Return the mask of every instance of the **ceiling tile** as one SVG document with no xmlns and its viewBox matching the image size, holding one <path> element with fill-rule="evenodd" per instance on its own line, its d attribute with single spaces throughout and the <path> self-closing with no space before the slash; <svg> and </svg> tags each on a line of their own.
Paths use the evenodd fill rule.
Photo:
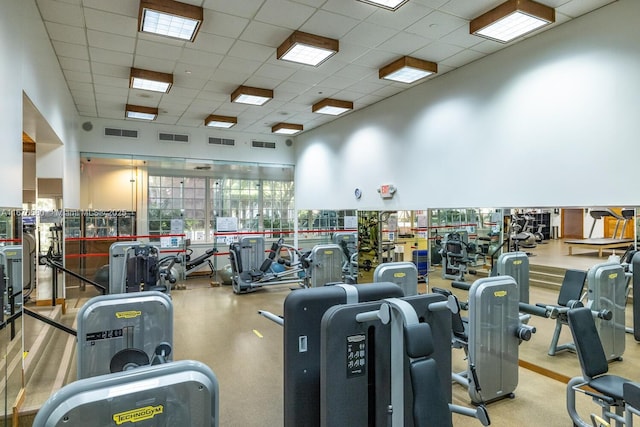
<svg viewBox="0 0 640 427">
<path fill-rule="evenodd" d="M 111 86 L 122 88 L 129 88 L 129 78 L 120 78 L 108 76 L 100 75 L 94 75 L 94 82 L 96 86 L 102 85 Z"/>
<path fill-rule="evenodd" d="M 179 60 L 181 63 L 198 65 L 210 67 L 213 71 L 220 63 L 223 60 L 224 56 L 222 55 L 212 53 L 204 52 L 194 49 L 184 48 L 180 57 Z"/>
<path fill-rule="evenodd" d="M 251 74 L 255 72 L 262 64 L 262 63 L 258 61 L 254 61 L 246 59 L 229 57 L 227 56 L 222 61 L 219 66 L 219 69 L 234 72 L 244 73 Z"/>
<path fill-rule="evenodd" d="M 290 29 L 279 27 L 273 25 L 252 21 L 247 27 L 240 37 L 241 40 L 253 42 L 266 45 L 276 49 L 291 33 Z"/>
<path fill-rule="evenodd" d="M 458 68 L 470 63 L 485 56 L 485 55 L 479 52 L 467 49 L 460 52 L 442 61 L 442 65 L 446 65 L 451 67 Z"/>
<path fill-rule="evenodd" d="M 298 29 L 316 10 L 315 8 L 285 0 L 267 0 L 262 6 L 254 18 L 255 20 L 294 30 Z"/>
<path fill-rule="evenodd" d="M 464 50 L 465 49 L 461 47 L 437 41 L 415 52 L 414 55 L 420 59 L 429 60 L 427 61 L 439 62 L 456 54 Z"/>
<path fill-rule="evenodd" d="M 53 40 L 74 44 L 79 44 L 86 45 L 86 40 L 85 33 L 83 28 L 60 24 L 52 22 L 45 22 L 46 27 L 50 37 Z"/>
<path fill-rule="evenodd" d="M 353 79 L 357 81 L 369 75 L 378 73 L 378 68 L 367 67 L 359 65 L 353 64 L 349 64 L 334 74 L 339 77 L 344 77 Z"/>
<path fill-rule="evenodd" d="M 319 10 L 301 26 L 300 30 L 306 32 L 314 34 L 319 34 L 329 38 L 341 39 L 348 32 L 356 26 L 359 22 L 358 20 L 339 14 L 323 10 Z"/>
<path fill-rule="evenodd" d="M 124 66 L 131 67 L 133 63 L 133 55 L 128 53 L 119 52 L 91 47 L 89 49 L 89 54 L 92 61 L 107 63 Z"/>
<path fill-rule="evenodd" d="M 402 55 L 408 55 L 430 44 L 433 40 L 418 35 L 405 32 L 402 32 L 397 34 L 378 46 L 378 49 L 384 50 Z"/>
<path fill-rule="evenodd" d="M 377 69 L 383 66 L 400 57 L 401 55 L 385 51 L 372 49 L 366 52 L 366 53 L 352 62 L 356 64 Z"/>
<path fill-rule="evenodd" d="M 201 31 L 198 34 L 195 41 L 189 46 L 191 48 L 213 53 L 222 54 L 226 54 L 235 42 L 235 39 Z"/>
<path fill-rule="evenodd" d="M 140 55 L 169 60 L 179 60 L 182 53 L 183 47 L 173 46 L 169 46 L 163 43 L 144 40 L 139 38 L 136 47 L 135 51 L 137 55 Z"/>
<path fill-rule="evenodd" d="M 376 47 L 398 33 L 398 31 L 393 29 L 382 27 L 366 22 L 362 22 L 344 36 L 343 39 L 345 42 L 367 47 L 372 48 Z"/>
<path fill-rule="evenodd" d="M 273 65 L 269 63 L 264 63 L 255 73 L 256 76 L 272 78 L 281 81 L 288 79 L 296 70 L 294 69 L 277 65 Z"/>
<path fill-rule="evenodd" d="M 228 54 L 230 56 L 247 59 L 264 62 L 271 56 L 275 54 L 275 49 L 261 44 L 238 40 L 229 51 Z"/>
<path fill-rule="evenodd" d="M 219 0 L 205 0 L 203 6 L 207 9 L 213 9 L 228 14 L 246 18 L 253 18 L 261 6 L 264 2 L 264 0 L 241 1 Z"/>
<path fill-rule="evenodd" d="M 140 55 L 136 55 L 134 62 L 133 67 L 148 70 L 166 73 L 173 73 L 176 67 L 178 61 L 174 60 L 170 60 Z"/>
<path fill-rule="evenodd" d="M 79 59 L 89 59 L 88 50 L 86 45 L 75 44 L 57 41 L 52 42 L 55 52 L 58 56 Z"/>
<path fill-rule="evenodd" d="M 88 60 L 77 59 L 61 57 L 59 59 L 62 69 L 65 70 L 76 71 L 90 73 L 91 71 L 90 64 Z"/>
<path fill-rule="evenodd" d="M 394 12 L 379 7 L 375 12 L 366 19 L 366 21 L 380 26 L 389 27 L 398 30 L 403 30 L 433 11 L 433 9 L 412 2 L 408 2 Z"/>
<path fill-rule="evenodd" d="M 124 98 L 128 97 L 129 89 L 128 85 L 122 84 L 115 86 L 113 84 L 107 85 L 98 82 L 94 85 L 96 94 L 111 94 L 124 97 Z"/>
<path fill-rule="evenodd" d="M 243 32 L 250 21 L 244 18 L 223 13 L 218 13 L 205 9 L 204 20 L 200 31 L 208 33 L 232 38 L 236 38 Z M 225 0 L 225 2 L 232 3 L 240 3 Z"/>
<path fill-rule="evenodd" d="M 69 70 L 63 70 L 63 72 L 66 78 L 71 81 L 81 82 L 85 83 L 89 83 L 93 82 L 92 76 L 90 73 L 86 72 L 81 72 Z"/>
<path fill-rule="evenodd" d="M 56 1 L 46 0 L 38 0 L 37 5 L 43 20 L 77 27 L 83 27 L 84 25 L 83 10 L 75 5 Z"/>
<path fill-rule="evenodd" d="M 406 29 L 407 32 L 414 33 L 432 39 L 437 39 L 461 27 L 468 27 L 468 21 L 439 11 L 434 11 L 411 26 Z"/>
<path fill-rule="evenodd" d="M 471 20 L 492 9 L 498 5 L 501 1 L 491 0 L 475 0 L 471 2 L 467 0 L 450 0 L 440 8 L 442 11 L 467 20 Z"/>
<path fill-rule="evenodd" d="M 356 1 L 332 0 L 328 0 L 322 7 L 322 9 L 333 12 L 359 20 L 365 19 L 377 10 L 379 8 Z"/>
<path fill-rule="evenodd" d="M 93 74 L 105 75 L 122 78 L 129 78 L 130 74 L 130 67 L 122 66 L 120 65 L 110 64 L 93 61 L 91 66 L 91 70 Z"/>
<path fill-rule="evenodd" d="M 136 45 L 136 39 L 133 37 L 127 37 L 119 35 L 96 31 L 91 30 L 87 30 L 87 36 L 90 47 L 99 48 L 113 51 L 129 53 L 133 53 Z"/>
<path fill-rule="evenodd" d="M 108 33 L 116 34 L 129 37 L 135 37 L 137 33 L 137 19 L 113 13 L 101 11 L 93 9 L 85 9 L 85 19 L 87 23 L 87 27 L 97 31 Z"/>
<path fill-rule="evenodd" d="M 139 10 L 139 2 L 128 0 L 78 0 L 83 2 L 85 9 L 96 9 L 115 13 L 126 16 L 137 18 Z"/>
</svg>

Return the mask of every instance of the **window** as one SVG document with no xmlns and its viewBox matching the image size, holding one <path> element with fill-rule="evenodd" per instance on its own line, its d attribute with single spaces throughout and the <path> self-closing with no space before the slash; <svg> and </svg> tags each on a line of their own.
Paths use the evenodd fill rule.
<svg viewBox="0 0 640 427">
<path fill-rule="evenodd" d="M 266 237 L 277 237 L 293 230 L 294 210 L 294 187 L 292 179 L 280 180 L 262 180 L 256 179 L 150 175 L 148 187 L 148 222 L 149 234 L 154 235 L 171 234 L 171 220 L 178 219 L 183 220 L 185 236 L 193 241 L 211 241 L 216 228 L 216 217 L 237 217 L 239 231 L 271 232 Z"/>
<path fill-rule="evenodd" d="M 186 177 L 156 176 L 150 175 L 148 190 L 148 226 L 150 235 L 171 234 L 171 220 L 179 219 L 183 221 L 184 232 L 188 238 L 194 241 L 203 241 L 206 237 L 206 178 L 200 177 Z"/>
</svg>

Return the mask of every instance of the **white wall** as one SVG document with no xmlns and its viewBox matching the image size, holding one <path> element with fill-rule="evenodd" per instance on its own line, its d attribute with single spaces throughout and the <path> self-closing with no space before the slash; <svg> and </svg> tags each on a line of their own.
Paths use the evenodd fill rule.
<svg viewBox="0 0 640 427">
<path fill-rule="evenodd" d="M 119 154 L 143 156 L 158 156 L 195 159 L 208 159 L 279 164 L 293 164 L 295 159 L 293 146 L 287 146 L 285 141 L 291 138 L 277 135 L 264 135 L 230 131 L 219 131 L 202 127 L 198 128 L 177 126 L 154 123 L 147 123 L 136 120 L 107 120 L 91 118 L 85 118 L 93 124 L 92 131 L 80 131 L 79 151 L 86 153 Z M 121 129 L 136 130 L 140 133 L 137 139 L 104 136 L 104 127 L 111 127 Z M 160 132 L 183 134 L 189 135 L 190 143 L 158 142 L 158 136 Z M 228 138 L 235 140 L 235 146 L 221 146 L 208 144 L 208 137 Z M 276 143 L 276 149 L 251 148 L 251 140 L 267 141 Z"/>
<path fill-rule="evenodd" d="M 431 207 L 639 205 L 640 196 L 629 188 L 629 179 L 638 169 L 640 122 L 637 117 L 640 97 L 640 29 L 640 1 L 621 0 L 610 5 L 385 100 L 296 137 L 296 201 L 298 209 L 322 208 L 327 209 L 423 209 Z M 382 202 L 375 189 L 386 183 L 395 184 L 398 190 L 393 200 Z M 352 194 L 355 188 L 363 189 L 363 198 L 357 202 Z"/>
<path fill-rule="evenodd" d="M 34 127 L 38 132 L 30 135 L 38 145 L 36 173 L 38 177 L 64 177 L 64 201 L 66 207 L 78 207 L 79 197 L 79 161 L 69 161 L 64 152 L 77 152 L 76 134 L 78 115 L 34 0 L 5 0 L 0 6 L 0 78 L 2 86 L 0 104 L 0 133 L 9 141 L 15 141 L 8 150 L 3 150 L 3 166 L 0 177 L 8 176 L 3 181 L 3 191 L 0 197 L 0 205 L 22 206 L 22 181 L 17 177 L 21 177 L 22 153 L 21 145 L 23 100 L 23 91 L 40 114 L 40 123 Z M 56 151 L 51 144 L 64 144 L 64 150 Z M 39 143 L 44 143 L 47 147 L 41 147 Z"/>
<path fill-rule="evenodd" d="M 15 35 L 22 33 L 22 12 L 20 0 L 3 1 L 0 7 L 0 80 L 0 131 L 0 141 L 2 141 L 2 152 L 3 166 L 0 170 L 0 180 L 3 184 L 0 194 L 0 207 L 22 207 L 22 94 L 20 81 L 22 72 L 23 42 L 21 37 Z"/>
</svg>

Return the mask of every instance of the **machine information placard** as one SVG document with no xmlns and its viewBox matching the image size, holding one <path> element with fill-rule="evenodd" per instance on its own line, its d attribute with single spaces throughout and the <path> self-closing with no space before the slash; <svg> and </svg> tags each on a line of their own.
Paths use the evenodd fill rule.
<svg viewBox="0 0 640 427">
<path fill-rule="evenodd" d="M 96 332 L 86 333 L 86 342 L 101 340 L 114 338 L 118 338 L 123 336 L 123 329 L 117 329 L 113 330 L 109 330 Z"/>
<path fill-rule="evenodd" d="M 362 334 L 347 336 L 347 352 L 346 356 L 347 378 L 364 375 L 366 372 L 366 335 Z"/>
</svg>

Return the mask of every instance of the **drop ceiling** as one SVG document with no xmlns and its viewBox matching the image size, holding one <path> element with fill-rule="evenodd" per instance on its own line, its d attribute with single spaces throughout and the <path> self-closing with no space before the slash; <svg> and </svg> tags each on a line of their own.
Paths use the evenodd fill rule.
<svg viewBox="0 0 640 427">
<path fill-rule="evenodd" d="M 271 133 L 271 126 L 279 122 L 290 122 L 304 125 L 305 132 L 337 118 L 311 112 L 311 105 L 327 97 L 354 102 L 354 109 L 358 110 L 460 67 L 520 41 L 503 44 L 470 35 L 468 25 L 470 20 L 500 4 L 504 0 L 410 0 L 394 12 L 353 0 L 185 0 L 181 2 L 204 7 L 204 21 L 194 43 L 137 32 L 138 0 L 37 0 L 37 4 L 79 114 L 85 118 L 124 119 L 125 103 L 159 108 L 158 123 L 191 127 L 203 127 L 205 118 L 211 114 L 238 117 L 238 124 L 227 132 Z M 340 51 L 317 68 L 276 60 L 276 49 L 295 29 L 340 40 Z M 405 54 L 438 63 L 439 73 L 412 86 L 378 79 L 378 69 Z M 533 36 L 610 3 L 615 0 L 538 0 L 556 9 L 556 23 L 528 36 Z M 174 74 L 174 83 L 168 95 L 129 88 L 130 67 Z M 262 107 L 230 103 L 230 94 L 240 85 L 274 89 L 275 98 Z"/>
</svg>

